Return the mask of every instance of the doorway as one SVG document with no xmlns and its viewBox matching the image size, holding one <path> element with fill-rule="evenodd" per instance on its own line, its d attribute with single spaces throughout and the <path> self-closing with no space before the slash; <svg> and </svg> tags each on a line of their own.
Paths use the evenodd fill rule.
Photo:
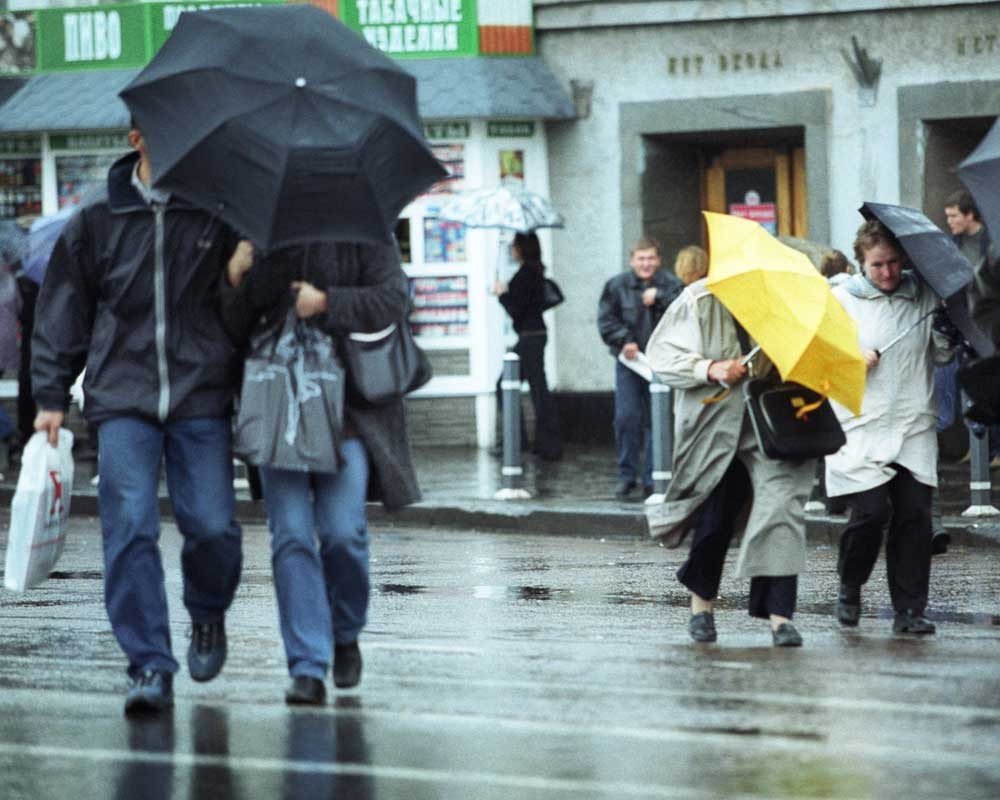
<svg viewBox="0 0 1000 800">
<path fill-rule="evenodd" d="M 757 222 L 774 235 L 808 238 L 808 226 L 805 151 L 803 147 L 746 147 L 725 149 L 708 159 L 702 175 L 702 207 L 708 211 L 743 217 Z"/>
<path fill-rule="evenodd" d="M 707 231 L 701 211 L 739 215 L 758 222 L 775 235 L 806 239 L 810 235 L 806 146 L 802 127 L 755 131 L 708 131 L 644 137 L 641 185 L 643 231 L 659 239 L 668 262 L 674 252 L 689 244 L 707 245 Z"/>
</svg>

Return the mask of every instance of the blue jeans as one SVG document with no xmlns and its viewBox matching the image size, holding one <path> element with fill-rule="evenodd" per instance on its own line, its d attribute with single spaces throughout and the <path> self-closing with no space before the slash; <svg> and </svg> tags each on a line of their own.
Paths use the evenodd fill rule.
<svg viewBox="0 0 1000 800">
<path fill-rule="evenodd" d="M 653 487 L 652 472 L 652 439 L 649 382 L 616 360 L 614 430 L 618 456 L 619 479 L 636 483 L 643 449 L 645 453 L 642 486 L 648 488 Z"/>
<path fill-rule="evenodd" d="M 936 431 L 940 433 L 950 428 L 961 413 L 959 388 L 957 378 L 957 372 L 959 367 L 958 358 L 948 364 L 934 367 L 934 391 L 937 404 L 937 416 Z"/>
<path fill-rule="evenodd" d="M 105 567 L 105 603 L 112 629 L 129 662 L 128 672 L 133 677 L 146 668 L 176 673 L 178 666 L 172 655 L 163 568 L 158 543 L 160 530 L 158 492 L 161 462 L 165 462 L 167 485 L 177 525 L 184 539 L 182 548 L 183 600 L 193 623 L 221 621 L 237 588 L 242 563 L 241 530 L 234 517 L 233 479 L 230 420 L 225 417 L 199 417 L 157 424 L 133 417 L 117 417 L 104 422 L 99 426 L 98 445 L 100 471 L 99 500 Z"/>
<path fill-rule="evenodd" d="M 337 474 L 307 473 L 262 467 L 260 471 L 271 534 L 272 561 L 281 632 L 290 675 L 323 678 L 332 658 L 333 643 L 353 643 L 365 625 L 369 595 L 369 555 L 365 504 L 369 471 L 366 450 L 358 438 L 345 439 L 341 447 L 342 468 Z"/>
</svg>

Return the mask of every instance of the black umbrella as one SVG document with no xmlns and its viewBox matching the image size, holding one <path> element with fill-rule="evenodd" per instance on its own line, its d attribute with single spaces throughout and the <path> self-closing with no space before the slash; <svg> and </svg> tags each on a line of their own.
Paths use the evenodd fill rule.
<svg viewBox="0 0 1000 800">
<path fill-rule="evenodd" d="M 989 231 L 994 242 L 1000 242 L 1000 118 L 998 118 L 984 138 L 975 149 L 958 167 L 958 177 L 972 195 L 981 216 Z"/>
<path fill-rule="evenodd" d="M 390 242 L 397 215 L 413 197 L 446 173 L 429 150 L 417 110 L 415 79 L 326 12 L 309 4 L 227 9 L 182 14 L 171 36 L 151 63 L 120 93 L 145 137 L 152 163 L 154 184 L 214 212 L 264 250 L 314 240 L 360 240 Z"/>
<path fill-rule="evenodd" d="M 994 352 L 991 340 L 972 320 L 968 309 L 965 288 L 973 280 L 973 267 L 960 251 L 951 238 L 921 212 L 908 207 L 866 201 L 858 211 L 867 219 L 878 219 L 894 234 L 903 250 L 909 264 L 944 302 L 948 315 L 973 349 L 981 355 Z"/>
</svg>

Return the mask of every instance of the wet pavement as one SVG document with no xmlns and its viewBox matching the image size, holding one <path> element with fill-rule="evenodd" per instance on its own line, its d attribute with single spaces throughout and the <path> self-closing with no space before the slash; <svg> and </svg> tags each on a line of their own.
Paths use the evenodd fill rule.
<svg viewBox="0 0 1000 800">
<path fill-rule="evenodd" d="M 58 573 L 43 586 L 20 597 L 0 589 L 0 798 L 61 798 L 459 798 L 995 798 L 1000 796 L 1000 569 L 995 549 L 960 546 L 934 561 L 930 615 L 939 625 L 937 636 L 921 640 L 893 637 L 882 563 L 864 597 L 864 617 L 857 631 L 842 631 L 831 618 L 836 582 L 832 549 L 812 546 L 796 621 L 806 641 L 802 650 L 774 650 L 765 624 L 745 615 L 746 584 L 726 576 L 717 617 L 719 644 L 694 646 L 686 637 L 687 597 L 672 576 L 683 554 L 629 537 L 584 538 L 372 525 L 372 610 L 362 642 L 366 669 L 359 689 L 335 693 L 321 710 L 289 710 L 281 701 L 287 678 L 275 618 L 266 529 L 246 525 L 244 578 L 228 620 L 230 658 L 220 678 L 205 686 L 178 674 L 176 710 L 160 719 L 129 723 L 121 716 L 124 682 L 122 659 L 108 628 L 101 601 L 99 533 L 93 519 L 77 516 Z M 180 603 L 179 535 L 167 524 L 163 537 L 176 652 L 182 657 L 188 629 Z"/>
<path fill-rule="evenodd" d="M 636 492 L 625 502 L 614 499 L 616 477 L 615 454 L 610 447 L 569 445 L 561 462 L 546 462 L 525 454 L 522 484 L 531 497 L 523 500 L 496 500 L 495 495 L 502 486 L 500 459 L 486 450 L 463 448 L 418 448 L 412 453 L 424 496 L 423 501 L 394 514 L 386 514 L 378 503 L 369 505 L 370 518 L 379 523 L 432 527 L 443 526 L 509 532 L 603 536 L 627 535 L 642 538 L 648 534 L 641 493 Z M 1000 517 L 971 518 L 960 515 L 970 504 L 968 464 L 940 462 L 942 521 L 957 542 L 1000 546 Z M 77 458 L 73 513 L 97 514 L 96 487 L 90 483 L 95 473 L 95 461 Z M 846 519 L 820 510 L 807 514 L 809 537 L 816 543 L 834 543 Z M 264 521 L 263 505 L 252 501 L 244 487 L 237 492 L 240 518 Z M 0 507 L 8 507 L 16 482 L 16 471 L 10 471 L 0 485 Z M 1000 508 L 1000 470 L 990 473 L 996 484 L 993 494 L 993 504 Z M 170 513 L 164 483 L 161 487 L 163 513 Z"/>
</svg>

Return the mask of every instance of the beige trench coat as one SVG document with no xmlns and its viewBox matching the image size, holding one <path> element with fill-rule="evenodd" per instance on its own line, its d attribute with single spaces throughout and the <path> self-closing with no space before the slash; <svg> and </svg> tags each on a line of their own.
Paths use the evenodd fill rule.
<svg viewBox="0 0 1000 800">
<path fill-rule="evenodd" d="M 804 505 L 810 492 L 815 471 L 815 460 L 799 463 L 767 459 L 757 448 L 738 385 L 723 401 L 707 405 L 701 402 L 721 388 L 707 379 L 710 361 L 741 357 L 741 351 L 732 317 L 707 289 L 704 278 L 688 286 L 665 313 L 649 341 L 646 354 L 661 380 L 675 389 L 673 476 L 662 504 L 650 507 L 647 514 L 651 536 L 676 540 L 692 526 L 699 509 L 722 478 L 734 457 L 746 467 L 754 491 L 737 561 L 737 577 L 798 575 L 805 568 L 805 528 Z M 761 376 L 773 369 L 768 359 L 759 353 L 752 362 L 755 375 Z M 736 517 L 742 510 L 732 509 Z"/>
</svg>

